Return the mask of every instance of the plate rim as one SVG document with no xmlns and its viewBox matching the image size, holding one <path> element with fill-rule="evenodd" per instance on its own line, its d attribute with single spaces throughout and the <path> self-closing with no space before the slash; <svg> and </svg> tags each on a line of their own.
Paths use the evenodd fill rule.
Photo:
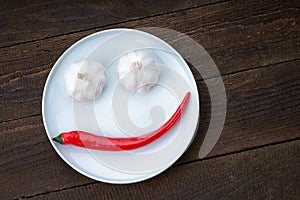
<svg viewBox="0 0 300 200">
<path fill-rule="evenodd" d="M 78 40 L 66 49 L 59 57 L 55 62 L 50 71 L 48 75 L 43 89 L 42 102 L 42 118 L 44 127 L 49 141 L 54 149 L 61 159 L 69 165 L 73 169 L 79 173 L 91 179 L 102 182 L 106 183 L 115 184 L 128 184 L 135 183 L 147 180 L 156 176 L 163 172 L 173 165 L 187 150 L 189 148 L 195 137 L 200 123 L 200 102 L 199 93 L 195 78 L 192 83 L 195 87 L 196 99 L 196 104 L 198 112 L 197 113 L 197 119 L 198 117 L 197 123 L 195 127 L 193 136 L 190 141 L 188 145 L 185 149 L 182 154 L 175 156 L 175 159 L 164 167 L 159 170 L 151 172 L 145 173 L 147 175 L 135 179 L 130 181 L 126 180 L 117 181 L 113 180 L 96 177 L 83 171 L 75 166 L 64 157 L 57 148 L 54 144 L 50 136 L 46 120 L 45 113 L 45 97 L 47 93 L 47 89 L 51 78 L 54 72 L 58 65 L 65 56 L 83 41 L 95 36 L 108 32 L 121 31 L 131 31 L 146 35 L 160 41 L 162 43 L 168 47 L 178 56 L 182 59 L 189 73 L 194 77 L 190 68 L 184 59 L 177 50 L 172 47 L 172 46 L 162 39 L 150 33 L 140 30 L 136 29 L 124 28 L 111 28 L 113 29 L 108 29 L 96 32 L 88 35 Z"/>
</svg>

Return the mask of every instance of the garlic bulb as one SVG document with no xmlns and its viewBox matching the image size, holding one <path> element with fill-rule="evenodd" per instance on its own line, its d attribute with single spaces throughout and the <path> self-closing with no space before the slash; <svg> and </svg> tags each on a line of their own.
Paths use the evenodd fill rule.
<svg viewBox="0 0 300 200">
<path fill-rule="evenodd" d="M 117 68 L 118 75 L 120 83 L 126 88 L 131 91 L 136 91 L 143 92 L 149 90 L 158 80 L 160 72 L 159 66 L 151 56 L 144 51 L 135 51 L 137 52 L 132 52 L 122 56 L 119 61 Z"/>
<path fill-rule="evenodd" d="M 87 60 L 83 60 L 78 62 L 72 63 L 67 70 L 64 75 L 65 83 L 67 94 L 79 102 L 85 102 L 94 99 L 101 94 L 106 81 L 106 78 L 104 72 L 104 67 L 99 63 L 93 61 Z"/>
</svg>

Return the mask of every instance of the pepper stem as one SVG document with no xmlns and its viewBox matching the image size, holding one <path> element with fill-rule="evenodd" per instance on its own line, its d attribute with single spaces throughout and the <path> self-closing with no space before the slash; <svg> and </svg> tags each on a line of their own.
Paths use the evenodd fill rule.
<svg viewBox="0 0 300 200">
<path fill-rule="evenodd" d="M 63 144 L 63 139 L 61 134 L 56 137 L 52 138 L 55 142 L 57 142 L 61 144 Z"/>
</svg>

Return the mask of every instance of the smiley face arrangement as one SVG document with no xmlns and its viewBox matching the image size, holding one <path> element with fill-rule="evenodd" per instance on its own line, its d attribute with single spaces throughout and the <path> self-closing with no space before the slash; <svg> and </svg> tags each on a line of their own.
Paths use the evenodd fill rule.
<svg viewBox="0 0 300 200">
<path fill-rule="evenodd" d="M 170 119 L 163 124 L 160 128 L 138 137 L 120 138 L 106 137 L 97 135 L 83 131 L 77 130 L 73 130 L 68 132 L 64 132 L 53 138 L 54 141 L 64 145 L 72 145 L 89 149 L 108 151 L 115 151 L 132 150 L 143 147 L 158 139 L 169 131 L 179 120 L 185 111 L 188 105 L 190 97 L 190 92 L 187 92 L 181 103 Z M 89 60 L 83 60 L 78 62 L 72 63 L 64 75 L 66 91 L 68 95 L 78 102 L 83 103 L 94 99 L 101 95 L 101 94 L 106 82 L 104 68 L 101 63 L 96 62 Z M 117 71 L 120 83 L 128 90 L 131 91 L 145 92 L 155 85 L 159 79 L 160 70 L 158 64 L 145 51 L 138 51 L 136 52 L 128 53 L 120 58 Z"/>
</svg>

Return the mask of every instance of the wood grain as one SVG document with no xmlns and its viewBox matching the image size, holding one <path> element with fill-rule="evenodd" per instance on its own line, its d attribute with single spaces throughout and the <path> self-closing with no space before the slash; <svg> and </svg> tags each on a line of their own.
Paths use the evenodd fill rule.
<svg viewBox="0 0 300 200">
<path fill-rule="evenodd" d="M 210 157 L 227 154 L 273 143 L 283 142 L 287 140 L 292 140 L 300 137 L 299 129 L 300 123 L 297 117 L 300 113 L 300 83 L 299 79 L 300 73 L 300 61 L 294 61 L 278 65 L 255 69 L 245 72 L 241 72 L 224 76 L 224 83 L 227 91 L 228 103 L 227 117 L 223 131 L 219 141 L 209 156 Z M 80 175 L 65 164 L 53 150 L 47 138 L 42 122 L 41 116 L 37 116 L 1 123 L 0 140 L 0 172 L 5 175 L 0 180 L 3 190 L 2 195 L 6 198 L 16 198 L 22 196 L 31 196 L 37 194 L 76 186 L 93 182 L 93 181 Z M 181 164 L 198 160 L 198 156 L 203 137 L 205 136 L 210 118 L 210 97 L 203 81 L 198 81 L 198 87 L 200 92 L 201 102 L 201 111 L 200 128 L 194 141 L 186 153 L 180 159 L 176 164 Z"/>
<path fill-rule="evenodd" d="M 299 190 L 300 164 L 300 140 L 291 142 L 226 156 L 214 159 L 202 161 L 182 166 L 174 167 L 156 178 L 141 183 L 126 185 L 112 185 L 101 183 L 96 183 L 41 195 L 32 199 L 75 199 L 73 198 L 86 199 L 92 198 L 99 199 L 196 199 L 297 199 L 300 194 Z"/>
<path fill-rule="evenodd" d="M 3 7 L 0 11 L 0 25 L 1 29 L 0 38 L 0 47 L 2 47 L 30 41 L 84 30 L 122 22 L 166 13 L 189 8 L 213 3 L 218 2 L 217 0 L 191 1 L 187 0 L 179 1 L 174 1 L 170 0 L 164 1 L 153 0 L 149 1 L 131 0 L 121 0 L 123 1 L 111 0 L 97 1 L 95 0 L 87 2 L 83 0 L 63 1 L 51 1 L 40 3 L 35 2 L 26 7 L 26 1 L 22 3 L 11 3 L 5 2 Z M 10 12 L 1 13 L 1 10 L 9 10 Z"/>
<path fill-rule="evenodd" d="M 296 119 L 300 114 L 300 61 L 290 62 L 233 74 L 222 76 L 226 90 L 227 100 L 226 120 L 222 134 L 217 144 L 210 155 L 217 155 L 221 153 L 243 150 L 268 143 L 279 141 L 283 141 L 288 138 L 300 137 L 300 121 Z M 196 159 L 203 140 L 204 134 L 207 131 L 210 120 L 210 113 L 211 109 L 210 100 L 210 95 L 203 80 L 198 83 L 200 93 L 201 109 L 200 130 L 192 145 L 186 153 L 180 160 L 180 162 L 187 162 Z"/>
<path fill-rule="evenodd" d="M 300 31 L 299 26 L 300 6 L 298 1 L 256 1 L 223 1 L 219 0 L 191 1 L 187 0 L 179 1 L 144 0 L 140 1 L 91 1 L 87 3 L 81 0 L 69 1 L 63 0 L 45 1 L 35 0 L 29 1 L 1 1 L 0 16 L 0 160 L 1 187 L 0 199 L 11 199 L 25 197 L 56 199 L 90 198 L 109 199 L 173 199 L 297 199 L 300 195 L 299 185 L 300 170 L 300 123 L 298 119 L 300 114 Z M 77 173 L 59 158 L 49 142 L 43 126 L 41 114 L 41 96 L 45 81 L 55 61 L 74 42 L 94 32 L 117 27 L 139 28 L 144 27 L 158 27 L 174 29 L 192 37 L 208 51 L 218 66 L 225 85 L 228 103 L 227 116 L 222 135 L 212 152 L 205 159 L 199 159 L 199 151 L 210 122 L 211 106 L 209 93 L 203 77 L 190 65 L 198 84 L 201 101 L 201 113 L 200 126 L 195 139 L 186 153 L 168 170 L 159 176 L 141 183 L 126 185 L 111 185 L 96 182 Z M 166 37 L 160 33 L 154 33 L 177 47 L 174 42 L 182 39 L 182 35 Z M 182 45 L 179 49 L 196 59 L 188 45 Z M 205 77 L 213 82 L 218 80 L 212 77 Z"/>
<path fill-rule="evenodd" d="M 180 12 L 139 20 L 107 27 L 104 29 L 120 26 L 130 27 L 132 28 L 144 26 L 155 26 L 166 27 L 181 31 L 188 34 L 202 45 L 209 52 L 219 68 L 221 74 L 226 74 L 257 67 L 300 58 L 300 42 L 298 36 L 300 32 L 297 24 L 299 21 L 299 15 L 296 8 L 291 8 L 289 4 L 275 3 L 260 3 L 263 5 L 258 6 L 256 1 L 247 1 L 247 3 L 239 4 L 235 2 L 228 2 L 189 10 L 185 11 L 185 16 Z M 94 29 L 89 31 L 52 38 L 8 48 L 1 49 L 0 54 L 0 63 L 1 67 L 0 78 L 0 107 L 0 122 L 41 114 L 41 98 L 42 92 L 47 75 L 57 58 L 73 43 L 83 37 L 89 34 L 103 29 Z M 183 47 L 181 51 L 190 51 L 189 47 Z M 170 43 L 177 38 L 166 38 Z M 196 79 L 200 79 L 199 75 L 195 73 Z"/>
<path fill-rule="evenodd" d="M 43 0 L 21 0 L 23 1 L 17 0 L 1 0 L 1 3 L 0 14 L 7 14 L 7 13 L 22 9 L 28 9 L 29 7 L 36 6 L 38 4 L 44 3 L 49 3 L 49 1 Z"/>
</svg>

